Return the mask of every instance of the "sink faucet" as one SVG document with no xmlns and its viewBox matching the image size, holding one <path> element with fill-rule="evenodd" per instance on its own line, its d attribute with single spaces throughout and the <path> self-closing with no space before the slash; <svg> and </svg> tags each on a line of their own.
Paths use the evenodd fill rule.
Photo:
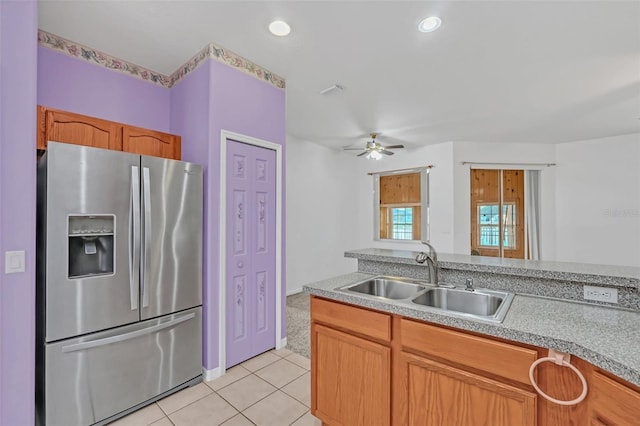
<svg viewBox="0 0 640 426">
<path fill-rule="evenodd" d="M 420 252 L 416 257 L 416 262 L 423 264 L 426 260 L 429 270 L 429 279 L 431 284 L 438 285 L 438 266 L 437 253 L 434 247 L 429 243 L 424 241 L 420 241 L 429 248 L 428 253 Z"/>
<path fill-rule="evenodd" d="M 467 291 L 471 291 L 471 292 L 475 291 L 474 287 L 473 286 L 473 279 L 471 278 L 467 278 L 466 281 L 466 286 L 465 290 Z"/>
</svg>

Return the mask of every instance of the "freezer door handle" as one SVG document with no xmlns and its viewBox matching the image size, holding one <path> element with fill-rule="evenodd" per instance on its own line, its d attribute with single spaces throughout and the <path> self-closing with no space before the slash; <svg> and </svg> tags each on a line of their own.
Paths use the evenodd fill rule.
<svg viewBox="0 0 640 426">
<path fill-rule="evenodd" d="M 138 166 L 131 166 L 131 189 L 129 220 L 129 268 L 130 290 L 130 296 L 131 310 L 136 310 L 138 307 L 139 285 L 140 263 L 140 193 L 139 170 Z"/>
<path fill-rule="evenodd" d="M 179 324 L 195 317 L 195 313 L 191 313 L 169 321 L 146 328 L 114 336 L 91 341 L 83 342 L 62 347 L 62 352 L 65 353 L 71 352 L 103 346 L 128 340 L 156 332 L 168 328 L 173 327 Z"/>
<path fill-rule="evenodd" d="M 151 218 L 150 173 L 149 168 L 143 166 L 143 217 L 144 235 L 142 269 L 142 307 L 148 307 L 149 303 L 149 287 L 151 234 Z"/>
</svg>

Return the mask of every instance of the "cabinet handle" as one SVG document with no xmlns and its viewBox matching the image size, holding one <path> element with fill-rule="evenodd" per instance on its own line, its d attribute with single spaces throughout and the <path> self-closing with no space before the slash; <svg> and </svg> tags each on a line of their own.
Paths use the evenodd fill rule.
<svg viewBox="0 0 640 426">
<path fill-rule="evenodd" d="M 575 405 L 583 401 L 586 397 L 588 388 L 587 383 L 582 373 L 574 366 L 569 361 L 569 355 L 557 351 L 549 350 L 549 356 L 541 358 L 533 362 L 529 370 L 529 379 L 535 390 L 543 397 L 553 403 L 566 406 Z M 567 401 L 555 399 L 551 397 L 542 391 L 537 384 L 534 377 L 534 372 L 536 367 L 543 362 L 547 362 L 548 360 L 562 366 L 568 367 L 574 371 L 579 378 L 583 386 L 582 392 L 576 399 Z"/>
</svg>

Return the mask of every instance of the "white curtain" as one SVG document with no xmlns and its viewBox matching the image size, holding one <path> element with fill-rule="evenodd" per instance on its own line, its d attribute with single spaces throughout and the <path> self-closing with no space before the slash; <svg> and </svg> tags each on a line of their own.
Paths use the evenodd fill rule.
<svg viewBox="0 0 640 426">
<path fill-rule="evenodd" d="M 539 219 L 540 215 L 539 194 L 539 170 L 525 170 L 524 180 L 525 212 L 525 249 L 526 247 L 525 259 L 540 260 L 540 238 Z"/>
</svg>

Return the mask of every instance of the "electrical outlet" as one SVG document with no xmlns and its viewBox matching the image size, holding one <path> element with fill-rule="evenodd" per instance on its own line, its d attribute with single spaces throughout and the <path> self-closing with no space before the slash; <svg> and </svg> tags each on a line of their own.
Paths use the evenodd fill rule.
<svg viewBox="0 0 640 426">
<path fill-rule="evenodd" d="M 617 289 L 613 288 L 604 287 L 590 286 L 584 285 L 584 299 L 611 303 L 618 303 L 618 293 Z"/>
</svg>

